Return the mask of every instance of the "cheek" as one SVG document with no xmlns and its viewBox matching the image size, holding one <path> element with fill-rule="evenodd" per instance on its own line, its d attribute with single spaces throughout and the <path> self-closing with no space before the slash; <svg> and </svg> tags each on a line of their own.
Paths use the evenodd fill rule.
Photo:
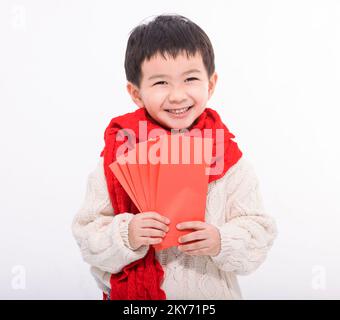
<svg viewBox="0 0 340 320">
<path fill-rule="evenodd" d="M 202 86 L 199 86 L 195 87 L 191 87 L 189 91 L 188 89 L 188 94 L 194 99 L 197 101 L 203 101 L 207 99 L 208 97 L 208 89 Z"/>
<path fill-rule="evenodd" d="M 154 107 L 158 107 L 163 104 L 165 99 L 167 95 L 165 91 L 159 90 L 150 90 L 149 92 L 145 94 L 145 98 L 144 100 L 145 104 Z"/>
</svg>

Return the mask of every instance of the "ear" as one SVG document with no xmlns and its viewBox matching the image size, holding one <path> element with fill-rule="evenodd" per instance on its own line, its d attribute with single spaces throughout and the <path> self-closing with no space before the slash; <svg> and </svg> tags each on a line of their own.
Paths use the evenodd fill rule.
<svg viewBox="0 0 340 320">
<path fill-rule="evenodd" d="M 209 100 L 212 95 L 215 89 L 218 78 L 218 76 L 216 72 L 214 72 L 209 81 L 208 96 L 208 98 Z"/>
<path fill-rule="evenodd" d="M 141 98 L 140 91 L 135 85 L 130 82 L 128 82 L 126 87 L 129 94 L 134 102 L 139 108 L 143 108 L 144 106 L 144 104 Z"/>
</svg>

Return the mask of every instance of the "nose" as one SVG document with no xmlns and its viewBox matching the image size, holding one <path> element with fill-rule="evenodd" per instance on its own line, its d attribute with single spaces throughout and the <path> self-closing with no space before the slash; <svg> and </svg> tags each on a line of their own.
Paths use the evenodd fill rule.
<svg viewBox="0 0 340 320">
<path fill-rule="evenodd" d="M 168 97 L 169 103 L 172 104 L 180 105 L 186 101 L 187 100 L 186 97 L 185 90 L 180 86 L 174 86 L 171 90 Z"/>
</svg>

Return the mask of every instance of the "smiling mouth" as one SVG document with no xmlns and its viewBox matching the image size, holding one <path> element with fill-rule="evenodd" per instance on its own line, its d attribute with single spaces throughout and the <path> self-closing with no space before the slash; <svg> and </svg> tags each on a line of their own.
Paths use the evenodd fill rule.
<svg viewBox="0 0 340 320">
<path fill-rule="evenodd" d="M 193 107 L 194 106 L 190 106 L 188 107 L 187 107 L 179 109 L 165 109 L 165 111 L 166 111 L 173 114 L 183 114 L 185 113 Z"/>
</svg>

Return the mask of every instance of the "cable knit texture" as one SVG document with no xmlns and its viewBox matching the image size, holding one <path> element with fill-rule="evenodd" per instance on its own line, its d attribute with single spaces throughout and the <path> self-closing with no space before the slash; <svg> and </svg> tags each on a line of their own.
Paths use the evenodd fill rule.
<svg viewBox="0 0 340 320">
<path fill-rule="evenodd" d="M 260 192 L 258 179 L 251 164 L 243 155 L 241 159 L 229 169 L 227 173 L 220 179 L 209 183 L 205 216 L 205 221 L 217 227 L 221 237 L 221 250 L 217 256 L 189 256 L 173 247 L 157 252 L 156 257 L 165 271 L 164 280 L 161 285 L 168 299 L 243 299 L 237 279 L 237 275 L 245 275 L 254 271 L 263 263 L 270 248 L 277 235 L 276 223 L 272 217 L 266 214 Z M 96 168 L 89 176 L 86 194 L 83 204 L 73 220 L 72 231 L 79 247 L 84 261 L 91 266 L 90 270 L 101 290 L 107 293 L 110 287 L 110 273 L 118 273 L 127 265 L 145 256 L 149 246 L 144 245 L 135 251 L 130 247 L 128 236 L 128 225 L 134 215 L 130 213 L 123 213 L 115 216 L 107 190 L 103 166 L 103 160 L 101 157 Z"/>
</svg>

